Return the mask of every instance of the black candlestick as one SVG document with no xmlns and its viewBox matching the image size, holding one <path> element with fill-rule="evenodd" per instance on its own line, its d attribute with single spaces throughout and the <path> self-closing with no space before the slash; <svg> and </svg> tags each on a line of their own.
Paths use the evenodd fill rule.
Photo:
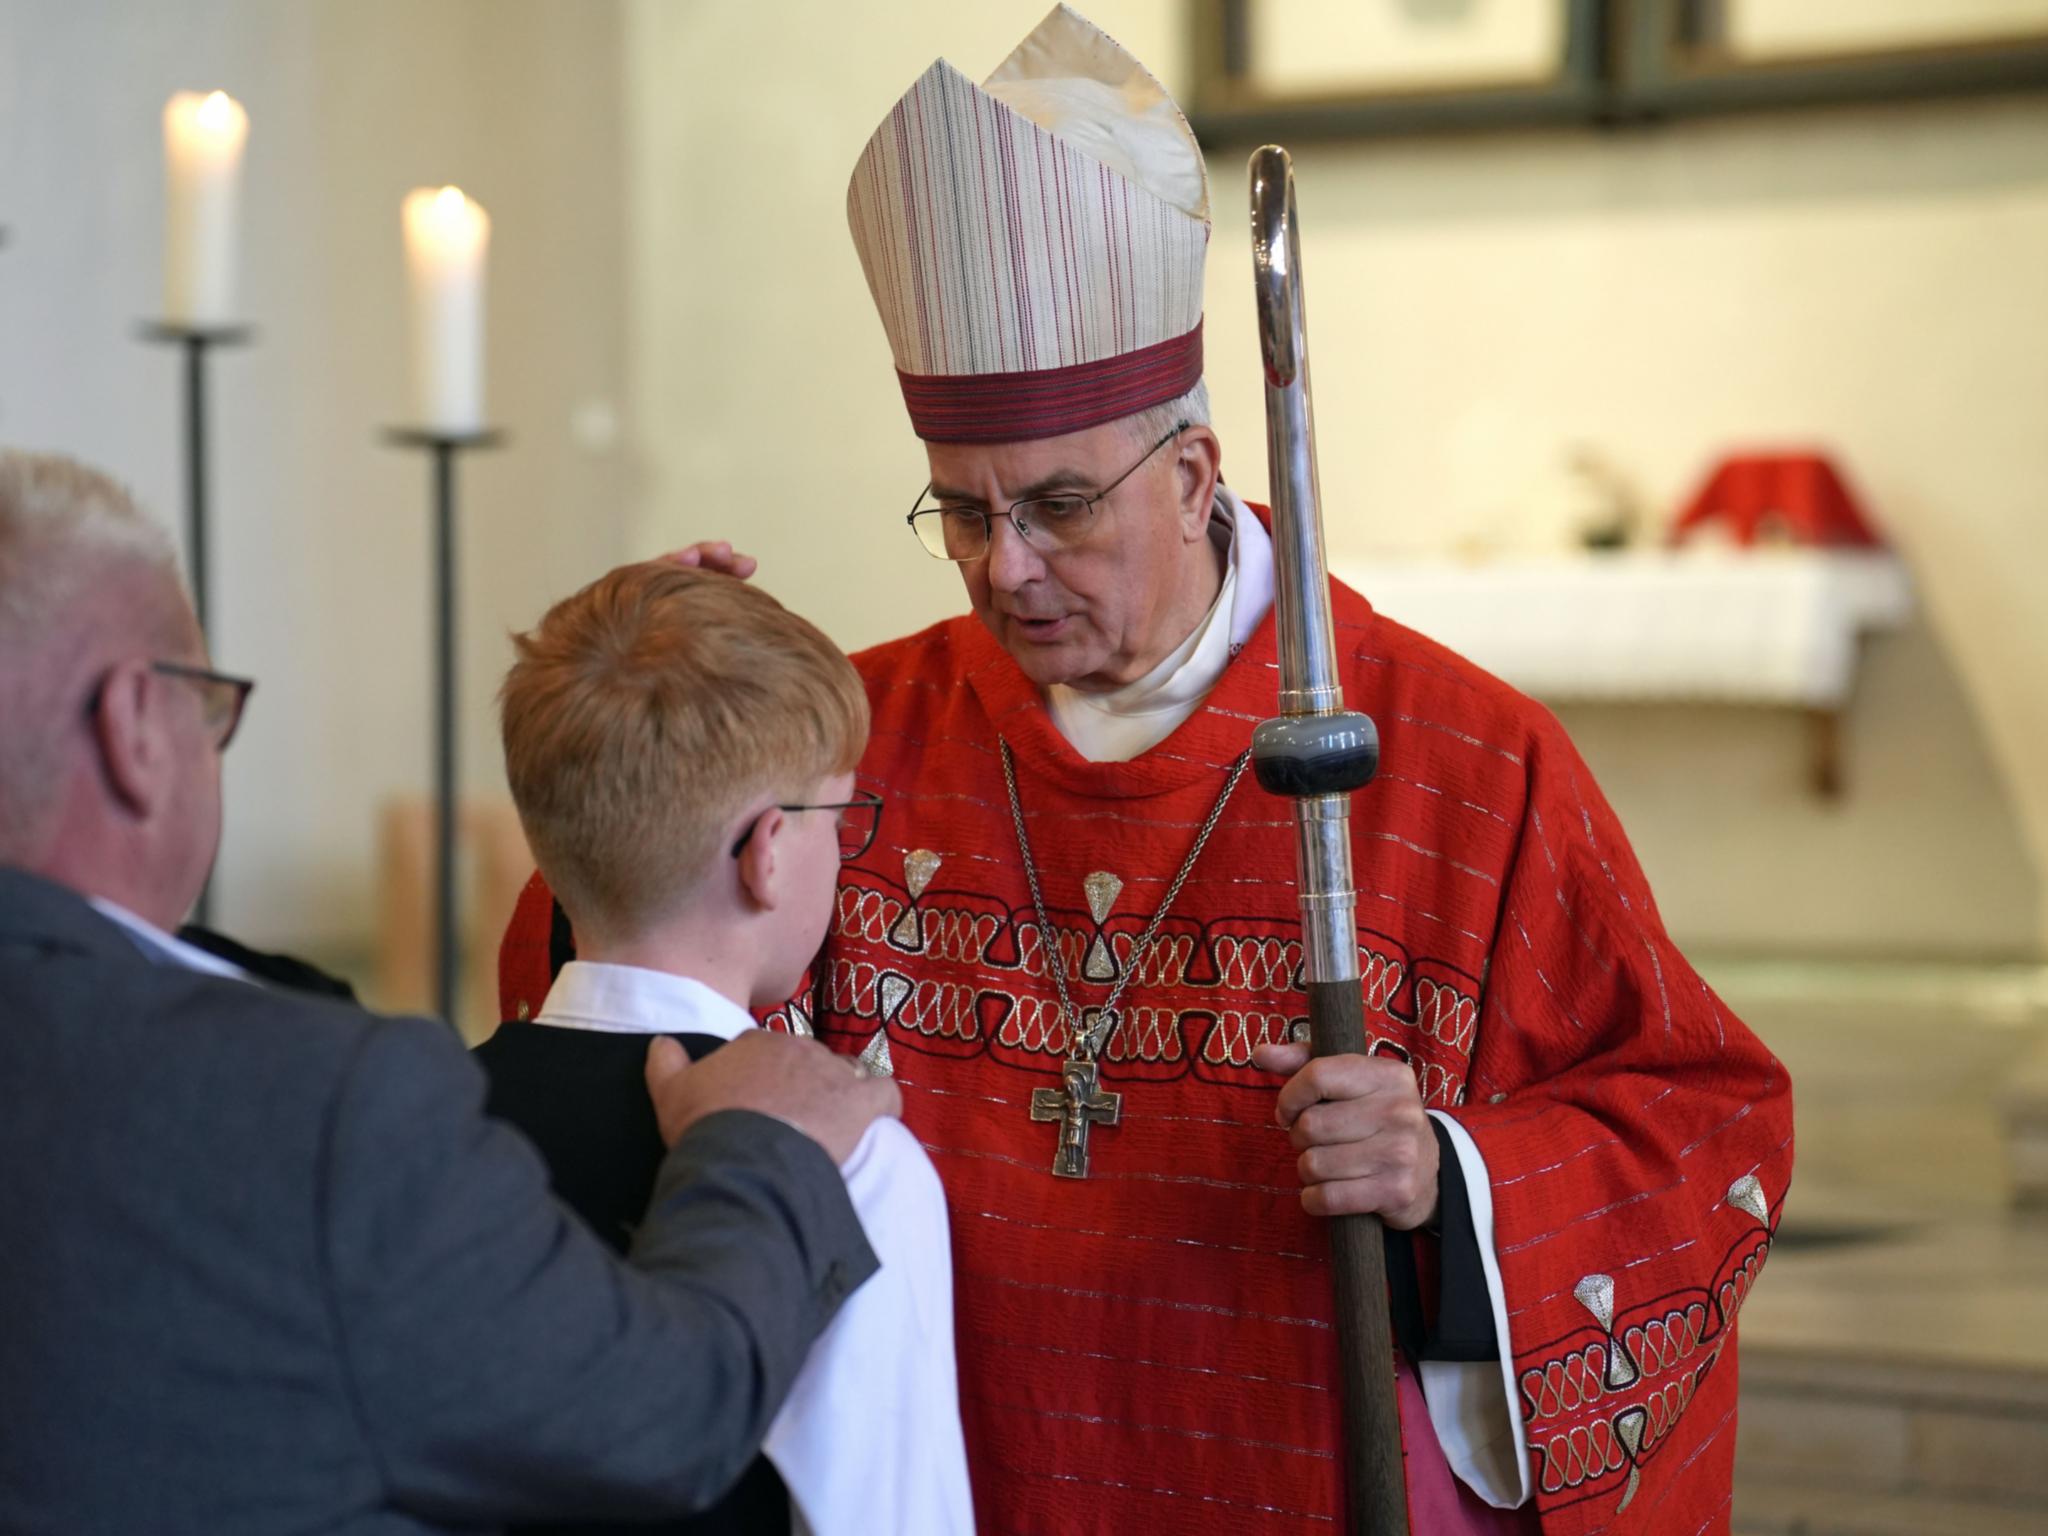
<svg viewBox="0 0 2048 1536">
<path fill-rule="evenodd" d="M 212 648 L 208 601 L 208 488 L 206 412 L 206 360 L 211 347 L 244 345 L 254 337 L 254 329 L 246 326 L 198 326 L 153 320 L 139 325 L 137 334 L 148 343 L 180 346 L 184 353 L 183 408 L 188 569 L 195 613 L 211 659 Z M 211 912 L 210 878 L 196 905 L 192 920 L 203 927 L 209 923 Z"/>
<path fill-rule="evenodd" d="M 180 346 L 184 352 L 183 420 L 184 424 L 188 547 L 188 567 L 196 615 L 209 644 L 207 506 L 208 499 L 207 444 L 206 360 L 211 347 L 245 345 L 255 333 L 247 326 L 198 327 L 168 322 L 145 322 L 137 331 L 144 340 L 159 344 Z"/>
<path fill-rule="evenodd" d="M 500 432 L 443 433 L 428 429 L 390 428 L 382 436 L 389 445 L 427 449 L 432 458 L 436 574 L 435 631 L 436 698 L 435 707 L 436 778 L 435 872 L 436 954 L 435 994 L 440 1017 L 456 1027 L 457 927 L 455 881 L 456 773 L 455 720 L 455 455 L 462 449 L 494 447 L 504 439 Z"/>
</svg>

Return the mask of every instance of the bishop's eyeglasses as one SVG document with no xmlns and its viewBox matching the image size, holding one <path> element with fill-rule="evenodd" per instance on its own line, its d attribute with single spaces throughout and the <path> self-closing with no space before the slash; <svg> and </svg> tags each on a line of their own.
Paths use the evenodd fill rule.
<svg viewBox="0 0 2048 1536">
<path fill-rule="evenodd" d="M 780 804 L 773 808 L 787 812 L 836 811 L 840 860 L 846 862 L 857 859 L 871 846 L 878 830 L 883 801 L 880 795 L 866 792 L 847 802 L 816 804 Z M 748 844 L 759 824 L 759 814 L 732 846 L 731 854 L 736 859 Z"/>
<path fill-rule="evenodd" d="M 1096 507 L 1167 444 L 1187 430 L 1191 423 L 1183 419 L 1149 448 L 1137 461 L 1107 486 L 1090 496 L 1077 492 L 1027 498 L 1010 504 L 1006 516 L 1019 535 L 1041 554 L 1070 548 L 1084 541 L 1092 528 Z M 936 558 L 963 563 L 979 559 L 989 551 L 992 537 L 990 510 L 967 504 L 925 506 L 932 485 L 926 484 L 906 520 L 928 553 Z"/>
</svg>

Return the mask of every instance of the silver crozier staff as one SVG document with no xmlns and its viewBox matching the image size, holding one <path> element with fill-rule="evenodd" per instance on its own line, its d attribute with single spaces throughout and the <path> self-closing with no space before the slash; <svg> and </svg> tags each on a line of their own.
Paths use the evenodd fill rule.
<svg viewBox="0 0 2048 1536">
<path fill-rule="evenodd" d="M 1365 1043 L 1349 830 L 1349 795 L 1372 779 L 1378 760 L 1378 731 L 1369 716 L 1345 710 L 1336 669 L 1327 571 L 1324 559 L 1305 335 L 1305 312 L 1291 163 L 1286 150 L 1266 145 L 1250 158 L 1250 193 L 1258 315 L 1262 342 L 1277 600 L 1281 716 L 1260 724 L 1253 736 L 1253 768 L 1264 789 L 1294 799 L 1305 982 L 1314 1055 L 1363 1054 Z M 1358 1536 L 1405 1536 L 1408 1531 L 1382 1227 L 1376 1214 L 1340 1216 L 1328 1221 L 1344 1405 L 1345 1459 L 1351 1530 Z"/>
</svg>

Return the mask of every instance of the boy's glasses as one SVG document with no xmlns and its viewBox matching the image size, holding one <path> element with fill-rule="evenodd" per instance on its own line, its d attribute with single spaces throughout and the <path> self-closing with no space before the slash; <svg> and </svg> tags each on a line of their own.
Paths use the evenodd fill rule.
<svg viewBox="0 0 2048 1536">
<path fill-rule="evenodd" d="M 774 808 L 789 812 L 824 810 L 836 811 L 840 859 L 844 862 L 858 858 L 871 846 L 878 830 L 883 801 L 879 794 L 867 793 L 847 802 L 816 804 L 779 804 Z M 758 815 L 731 848 L 732 857 L 737 858 L 750 841 L 759 822 Z"/>
</svg>

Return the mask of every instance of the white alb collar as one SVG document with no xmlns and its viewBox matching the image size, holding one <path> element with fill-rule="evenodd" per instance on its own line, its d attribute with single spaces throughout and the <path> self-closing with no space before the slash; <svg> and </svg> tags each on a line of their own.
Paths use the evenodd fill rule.
<svg viewBox="0 0 2048 1536">
<path fill-rule="evenodd" d="M 563 965 L 533 1023 L 596 1032 L 630 1034 L 707 1034 L 730 1040 L 756 1024 L 752 1016 L 743 1008 L 699 980 L 636 966 L 573 960 Z"/>
</svg>

